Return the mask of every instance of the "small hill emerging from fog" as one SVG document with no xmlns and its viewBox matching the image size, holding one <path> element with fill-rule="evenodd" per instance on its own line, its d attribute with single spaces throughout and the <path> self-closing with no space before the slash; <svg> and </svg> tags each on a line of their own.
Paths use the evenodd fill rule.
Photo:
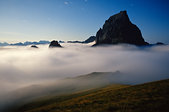
<svg viewBox="0 0 169 112">
<path fill-rule="evenodd" d="M 96 35 L 96 42 L 95 47 L 96 45 L 107 44 L 115 44 L 124 43 L 136 45 L 147 45 L 148 43 L 144 41 L 144 40 L 141 33 L 140 29 L 135 25 L 131 22 L 128 16 L 126 11 L 121 11 L 121 12 L 112 16 L 107 20 L 105 22 L 103 26 L 103 28 L 100 28 Z"/>
<path fill-rule="evenodd" d="M 82 75 L 75 77 L 71 77 L 57 80 L 54 82 L 46 84 L 32 85 L 22 88 L 16 90 L 4 95 L 4 96 L 0 102 L 0 109 L 3 108 L 16 106 L 16 104 L 19 105 L 32 100 L 40 97 L 57 95 L 57 96 L 76 93 L 76 92 L 99 88 L 109 85 L 115 84 L 116 86 L 117 79 L 121 73 L 117 71 L 118 72 L 95 72 L 84 75 Z"/>
<path fill-rule="evenodd" d="M 60 42 L 54 40 L 50 42 L 49 47 L 50 48 L 62 48 L 62 46 L 58 43 Z"/>
<path fill-rule="evenodd" d="M 15 112 L 25 112 L 23 111 L 30 112 L 123 112 L 121 111 L 127 112 L 131 112 L 129 111 L 136 112 L 165 112 L 169 111 L 168 102 L 169 104 L 169 79 L 155 82 L 132 86 L 118 86 L 114 87 L 114 85 L 110 86 L 108 86 L 98 89 L 88 91 L 74 94 L 57 97 L 51 97 L 39 99 L 31 103 L 24 105 L 19 108 L 15 110 Z M 14 112 L 14 111 L 13 109 L 12 112 Z"/>
</svg>

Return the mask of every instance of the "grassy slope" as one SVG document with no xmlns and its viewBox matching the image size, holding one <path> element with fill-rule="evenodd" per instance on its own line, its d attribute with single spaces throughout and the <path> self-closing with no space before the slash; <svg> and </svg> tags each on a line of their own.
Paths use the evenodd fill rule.
<svg viewBox="0 0 169 112">
<path fill-rule="evenodd" d="M 117 86 L 116 88 L 113 86 L 108 86 L 99 90 L 90 91 L 81 93 L 79 93 L 67 96 L 49 98 L 49 99 L 37 101 L 26 105 L 21 107 L 18 112 L 25 112 L 23 111 L 30 112 L 113 112 L 111 111 L 123 112 L 127 111 L 128 112 L 132 111 L 137 112 L 165 112 L 169 111 L 169 79 L 167 80 L 160 81 L 133 86 Z"/>
</svg>

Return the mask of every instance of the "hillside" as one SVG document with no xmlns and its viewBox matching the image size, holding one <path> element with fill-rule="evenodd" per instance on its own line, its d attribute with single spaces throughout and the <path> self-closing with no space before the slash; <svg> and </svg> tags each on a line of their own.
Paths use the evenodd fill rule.
<svg viewBox="0 0 169 112">
<path fill-rule="evenodd" d="M 80 75 L 75 77 L 68 77 L 63 79 L 57 80 L 54 82 L 53 82 L 46 84 L 40 84 L 27 86 L 23 88 L 20 88 L 16 90 L 2 96 L 1 95 L 0 106 L 0 112 L 5 109 L 10 107 L 16 107 L 16 105 L 30 102 L 31 101 L 40 97 L 52 96 L 56 96 L 67 95 L 79 92 L 90 90 L 107 86 L 113 84 L 114 86 L 120 84 L 116 81 L 121 74 L 118 70 L 117 72 L 95 72 L 84 75 Z"/>
<path fill-rule="evenodd" d="M 35 98 L 40 96 L 51 95 L 59 95 L 75 93 L 76 92 L 81 91 L 98 88 L 103 87 L 107 85 L 116 84 L 117 82 L 117 76 L 121 75 L 122 74 L 118 71 L 116 72 L 95 72 L 83 75 L 81 75 L 74 77 L 70 77 L 58 80 L 56 83 L 52 83 L 47 85 L 33 85 L 23 88 L 21 88 L 11 93 L 17 95 L 14 97 L 18 99 L 17 100 L 22 99 L 26 100 L 27 99 L 31 99 L 35 97 Z M 10 96 L 9 94 L 8 98 Z"/>
<path fill-rule="evenodd" d="M 101 88 L 96 90 L 92 90 L 88 91 L 60 97 L 53 97 L 41 99 L 38 100 L 20 107 L 15 111 L 18 112 L 113 112 L 111 111 L 119 112 L 123 111 L 128 112 L 132 111 L 137 112 L 158 112 L 160 111 L 165 112 L 169 111 L 168 102 L 169 104 L 169 79 L 155 82 L 132 86 L 114 86 L 114 85 Z"/>
</svg>

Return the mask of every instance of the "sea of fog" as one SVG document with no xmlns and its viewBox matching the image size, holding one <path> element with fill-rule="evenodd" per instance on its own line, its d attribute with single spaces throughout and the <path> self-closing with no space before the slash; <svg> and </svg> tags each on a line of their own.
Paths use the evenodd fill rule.
<svg viewBox="0 0 169 112">
<path fill-rule="evenodd" d="M 0 47 L 0 90 L 0 95 L 13 90 L 35 84 L 45 84 L 53 82 L 57 82 L 60 78 L 73 77 L 86 74 L 93 72 L 112 72 L 119 71 L 124 74 L 122 78 L 128 80 L 129 83 L 136 84 L 157 80 L 169 78 L 169 45 L 162 46 L 146 47 L 138 47 L 130 45 L 119 45 L 99 47 L 89 47 L 92 45 L 86 44 L 72 44 L 64 43 L 61 45 L 65 48 L 59 48 L 49 49 L 47 45 L 38 45 L 39 49 L 31 48 L 28 46 L 12 46 Z"/>
</svg>

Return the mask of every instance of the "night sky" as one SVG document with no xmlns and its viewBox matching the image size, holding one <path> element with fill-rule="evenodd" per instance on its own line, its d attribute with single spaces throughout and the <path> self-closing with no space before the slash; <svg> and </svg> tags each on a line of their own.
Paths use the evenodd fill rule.
<svg viewBox="0 0 169 112">
<path fill-rule="evenodd" d="M 52 39 L 61 40 L 83 40 L 87 39 L 90 35 L 95 35 L 98 30 L 104 23 L 106 19 L 115 14 L 120 12 L 122 10 L 127 10 L 130 20 L 139 27 L 145 40 L 148 42 L 153 43 L 160 41 L 165 43 L 169 43 L 169 0 L 0 0 L 0 42 L 7 42 L 11 43 L 15 42 L 47 40 L 54 40 Z"/>
</svg>

